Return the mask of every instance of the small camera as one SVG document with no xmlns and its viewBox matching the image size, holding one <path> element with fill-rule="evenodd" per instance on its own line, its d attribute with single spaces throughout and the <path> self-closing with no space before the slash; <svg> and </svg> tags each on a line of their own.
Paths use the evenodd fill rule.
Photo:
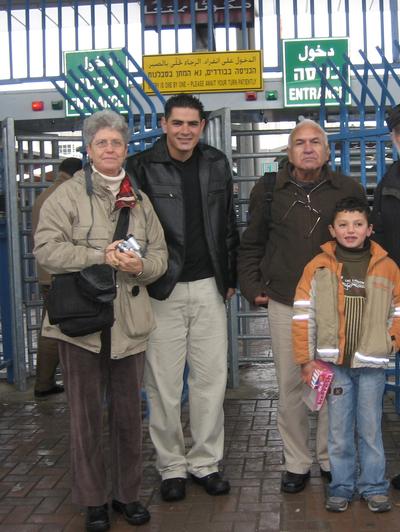
<svg viewBox="0 0 400 532">
<path fill-rule="evenodd" d="M 132 234 L 129 234 L 124 241 L 119 243 L 117 247 L 121 252 L 130 251 L 131 251 L 135 252 L 138 256 L 142 258 L 142 252 L 141 247 L 137 241 Z"/>
</svg>

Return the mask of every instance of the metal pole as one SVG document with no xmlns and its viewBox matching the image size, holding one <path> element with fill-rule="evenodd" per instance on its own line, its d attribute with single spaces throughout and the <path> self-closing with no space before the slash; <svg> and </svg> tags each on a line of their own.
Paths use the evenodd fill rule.
<svg viewBox="0 0 400 532">
<path fill-rule="evenodd" d="M 26 391 L 25 339 L 24 316 L 23 307 L 22 284 L 20 240 L 19 219 L 17 205 L 18 192 L 17 190 L 15 144 L 14 121 L 9 117 L 2 122 L 4 148 L 4 164 L 6 211 L 7 240 L 8 244 L 8 264 L 10 299 L 9 313 L 11 317 L 11 327 L 12 353 L 14 373 L 14 381 L 18 390 Z"/>
</svg>

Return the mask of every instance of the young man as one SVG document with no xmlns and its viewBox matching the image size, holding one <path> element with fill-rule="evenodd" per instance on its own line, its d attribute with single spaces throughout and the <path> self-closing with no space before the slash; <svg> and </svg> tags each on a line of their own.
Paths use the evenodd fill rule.
<svg viewBox="0 0 400 532">
<path fill-rule="evenodd" d="M 319 360 L 330 363 L 335 375 L 328 399 L 329 423 L 328 450 L 332 476 L 325 509 L 336 512 L 345 511 L 356 490 L 373 512 L 384 512 L 392 509 L 387 496 L 389 483 L 385 478 L 385 458 L 381 432 L 382 400 L 385 384 L 384 369 L 389 361 L 388 355 L 400 346 L 400 272 L 396 265 L 378 244 L 369 240 L 372 230 L 369 220 L 369 208 L 367 203 L 351 196 L 337 203 L 329 230 L 334 240 L 321 245 L 322 251 L 306 267 L 297 288 L 294 301 L 293 338 L 295 361 L 300 365 L 304 382 L 310 384 L 312 374 Z M 358 475 L 357 451 L 361 470 Z"/>
<path fill-rule="evenodd" d="M 145 383 L 150 413 L 150 434 L 157 453 L 157 466 L 162 479 L 161 494 L 165 501 L 181 500 L 184 496 L 187 473 L 211 495 L 227 494 L 231 486 L 218 472 L 218 464 L 223 455 L 224 433 L 223 403 L 227 376 L 227 329 L 225 303 L 235 292 L 236 280 L 236 252 L 238 241 L 232 197 L 232 180 L 229 164 L 223 153 L 213 147 L 199 143 L 205 124 L 203 105 L 197 98 L 189 95 L 178 95 L 167 100 L 162 125 L 164 134 L 151 149 L 128 158 L 126 168 L 137 180 L 141 189 L 148 195 L 163 226 L 169 254 L 168 271 L 157 281 L 148 287 L 156 320 L 156 327 L 151 336 L 146 356 Z M 181 423 L 181 400 L 185 363 L 189 368 L 188 378 L 191 434 L 193 442 L 191 448 L 186 452 Z"/>
<path fill-rule="evenodd" d="M 251 304 L 267 306 L 274 359 L 279 389 L 278 428 L 282 439 L 286 471 L 283 472 L 281 487 L 283 492 L 295 493 L 303 490 L 309 477 L 312 458 L 308 444 L 309 432 L 308 409 L 302 401 L 302 384 L 300 372 L 293 359 L 291 332 L 293 298 L 297 283 L 307 262 L 319 252 L 319 246 L 330 238 L 328 228 L 335 203 L 340 199 L 349 195 L 365 198 L 362 187 L 351 178 L 332 171 L 328 165 L 329 151 L 326 133 L 318 124 L 310 120 L 303 120 L 291 131 L 288 143 L 288 163 L 277 174 L 271 207 L 271 219 L 267 220 L 264 182 L 258 182 L 251 192 L 249 212 L 250 216 L 249 227 L 243 232 L 238 259 L 238 275 L 242 293 Z M 327 448 L 327 413 L 324 407 L 319 413 L 316 443 L 316 457 L 323 476 L 330 478 Z"/>
</svg>

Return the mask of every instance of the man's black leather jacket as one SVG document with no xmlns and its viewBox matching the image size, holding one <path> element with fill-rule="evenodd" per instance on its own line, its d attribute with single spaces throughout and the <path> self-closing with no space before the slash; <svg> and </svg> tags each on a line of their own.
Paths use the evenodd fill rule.
<svg viewBox="0 0 400 532">
<path fill-rule="evenodd" d="M 166 138 L 164 134 L 151 148 L 128 158 L 126 162 L 126 170 L 136 179 L 140 189 L 148 195 L 163 227 L 169 252 L 168 269 L 162 277 L 147 287 L 151 297 L 160 300 L 168 298 L 179 279 L 184 264 L 185 242 L 184 200 L 180 173 L 169 156 L 166 143 Z M 209 251 L 219 292 L 224 298 L 228 288 L 236 288 L 236 257 L 239 240 L 236 227 L 233 203 L 232 179 L 228 160 L 222 152 L 208 145 L 199 144 L 199 176 L 205 236 Z"/>
</svg>

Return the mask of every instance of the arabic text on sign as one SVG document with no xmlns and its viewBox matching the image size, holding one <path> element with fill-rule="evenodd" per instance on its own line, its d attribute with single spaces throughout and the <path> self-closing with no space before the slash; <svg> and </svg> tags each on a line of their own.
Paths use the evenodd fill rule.
<svg viewBox="0 0 400 532">
<path fill-rule="evenodd" d="M 87 56 L 84 57 L 84 69 L 90 72 L 94 71 L 94 67 L 92 63 L 95 63 L 96 67 L 100 69 L 100 68 L 104 68 L 106 67 L 105 63 L 101 60 L 99 54 L 96 58 L 92 59 Z M 111 57 L 110 56 L 107 60 L 107 61 L 110 66 L 113 66 L 113 61 Z"/>
<path fill-rule="evenodd" d="M 319 44 L 314 48 L 308 46 L 310 45 L 305 45 L 303 54 L 299 53 L 297 58 L 302 62 L 307 61 L 307 60 L 311 62 L 315 60 L 315 58 L 324 57 L 332 57 L 336 54 L 332 46 L 328 51 L 324 51 Z"/>
</svg>

